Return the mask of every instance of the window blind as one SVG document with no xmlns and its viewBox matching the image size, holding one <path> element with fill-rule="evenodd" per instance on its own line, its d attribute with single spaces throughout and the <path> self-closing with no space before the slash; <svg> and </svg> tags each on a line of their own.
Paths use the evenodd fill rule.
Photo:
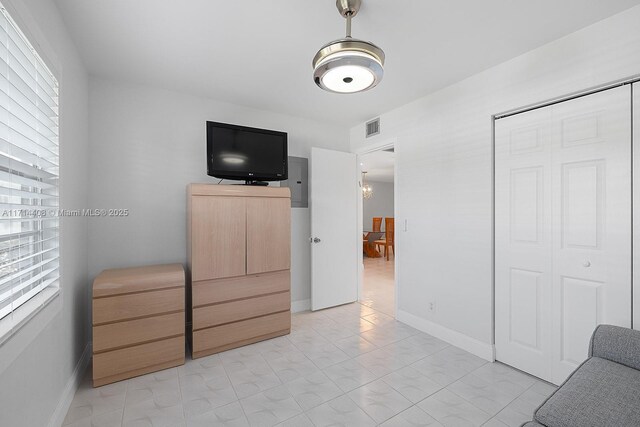
<svg viewBox="0 0 640 427">
<path fill-rule="evenodd" d="M 57 288 L 59 284 L 59 224 L 58 213 L 59 159 L 58 82 L 4 7 L 0 4 L 0 242 L 0 319 L 10 316 L 22 305 L 47 288 Z"/>
</svg>

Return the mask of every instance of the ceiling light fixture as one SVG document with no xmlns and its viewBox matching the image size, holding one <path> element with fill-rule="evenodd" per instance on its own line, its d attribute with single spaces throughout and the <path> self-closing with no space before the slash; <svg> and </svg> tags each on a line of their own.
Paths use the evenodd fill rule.
<svg viewBox="0 0 640 427">
<path fill-rule="evenodd" d="M 351 20 L 359 12 L 362 0 L 337 0 L 336 5 L 340 13 L 346 20 L 346 37 L 331 42 L 322 47 L 316 54 L 312 63 L 314 70 L 313 76 L 316 84 L 321 88 L 328 91 L 338 93 L 352 93 L 364 91 L 375 87 L 381 80 L 383 76 L 383 68 L 385 57 L 384 51 L 372 43 L 356 39 L 351 37 Z"/>
</svg>

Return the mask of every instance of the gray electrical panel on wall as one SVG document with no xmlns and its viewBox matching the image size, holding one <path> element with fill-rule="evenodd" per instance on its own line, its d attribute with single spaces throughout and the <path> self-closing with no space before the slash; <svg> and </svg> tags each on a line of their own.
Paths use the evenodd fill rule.
<svg viewBox="0 0 640 427">
<path fill-rule="evenodd" d="M 281 182 L 281 187 L 290 187 L 291 197 L 291 208 L 308 208 L 308 159 L 306 158 L 288 156 L 288 179 Z"/>
</svg>

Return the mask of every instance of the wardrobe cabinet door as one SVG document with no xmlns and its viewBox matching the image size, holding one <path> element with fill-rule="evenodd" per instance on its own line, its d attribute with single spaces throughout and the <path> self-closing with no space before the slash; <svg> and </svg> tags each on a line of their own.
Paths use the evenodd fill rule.
<svg viewBox="0 0 640 427">
<path fill-rule="evenodd" d="M 245 275 L 246 255 L 246 205 L 245 198 L 239 197 L 192 196 L 191 228 L 192 280 L 197 281 Z"/>
<path fill-rule="evenodd" d="M 290 241 L 291 215 L 290 200 L 286 198 L 247 198 L 247 273 L 252 274 L 290 269 Z"/>
</svg>

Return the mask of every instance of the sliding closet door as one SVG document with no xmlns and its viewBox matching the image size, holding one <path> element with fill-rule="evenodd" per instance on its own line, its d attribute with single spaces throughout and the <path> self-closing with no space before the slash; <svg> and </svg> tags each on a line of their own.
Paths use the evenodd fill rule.
<svg viewBox="0 0 640 427">
<path fill-rule="evenodd" d="M 589 338 L 596 325 L 603 323 L 631 326 L 631 148 L 630 87 L 624 86 L 496 121 L 496 355 L 498 359 L 556 384 L 562 382 L 587 356 Z"/>
</svg>

